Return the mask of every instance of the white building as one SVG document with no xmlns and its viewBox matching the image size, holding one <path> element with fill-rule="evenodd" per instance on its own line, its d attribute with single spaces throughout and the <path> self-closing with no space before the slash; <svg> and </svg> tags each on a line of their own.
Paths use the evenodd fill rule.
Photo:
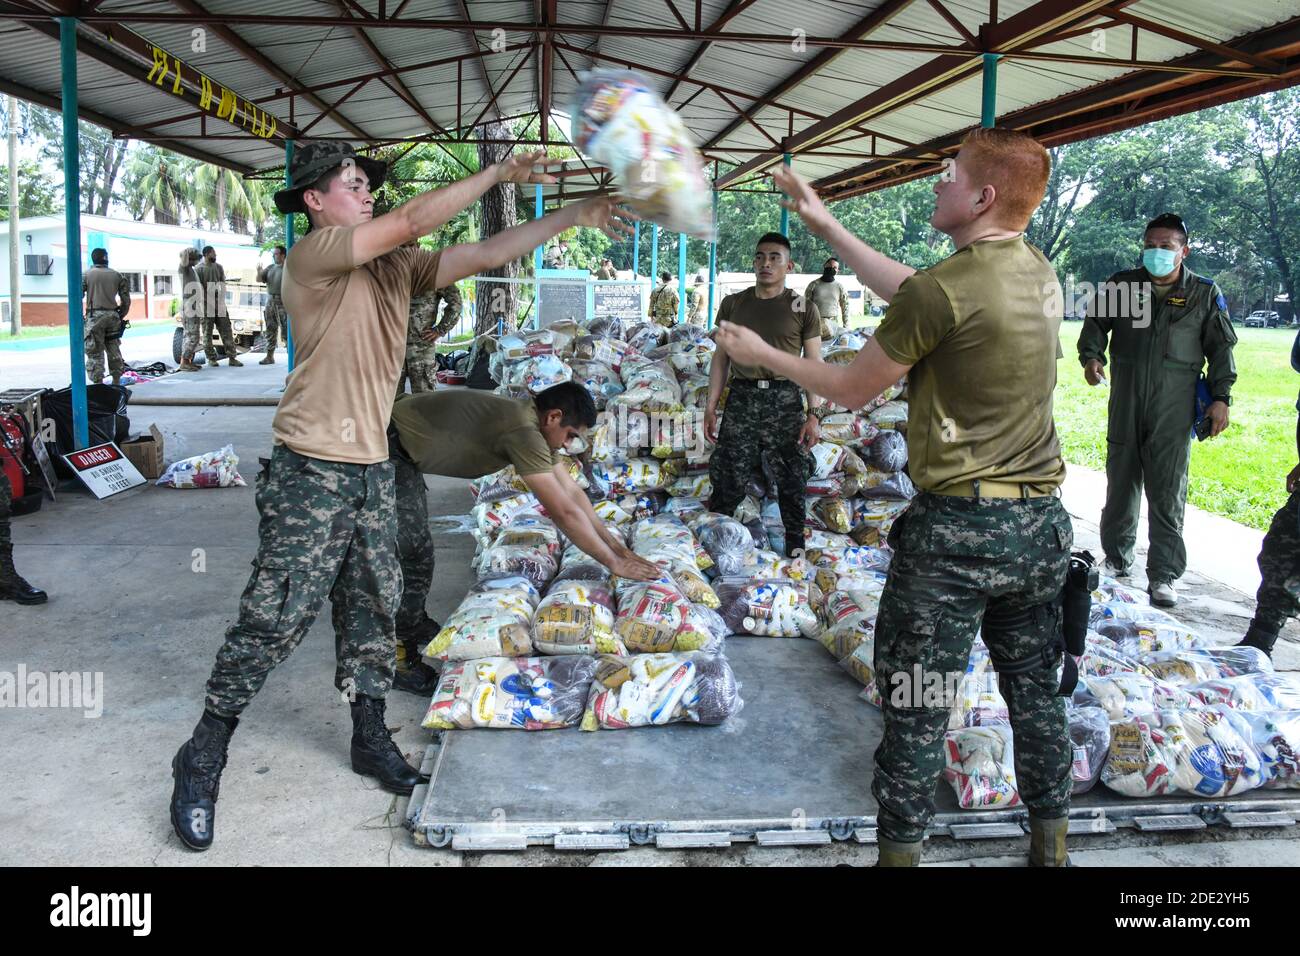
<svg viewBox="0 0 1300 956">
<path fill-rule="evenodd" d="M 178 289 L 178 263 L 181 248 L 213 246 L 229 280 L 254 281 L 259 254 L 252 237 L 238 234 L 82 214 L 80 218 L 83 272 L 89 269 L 91 249 L 103 247 L 108 251 L 110 267 L 127 277 L 132 297 L 130 319 L 169 318 Z M 27 218 L 19 221 L 20 285 L 23 326 L 67 325 L 68 312 L 66 223 L 62 214 Z M 10 305 L 9 272 L 9 222 L 0 222 L 0 324 L 8 326 Z"/>
</svg>

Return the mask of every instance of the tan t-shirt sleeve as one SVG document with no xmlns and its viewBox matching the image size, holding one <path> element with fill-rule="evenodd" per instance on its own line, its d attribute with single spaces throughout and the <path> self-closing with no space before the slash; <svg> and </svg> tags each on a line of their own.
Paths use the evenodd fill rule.
<svg viewBox="0 0 1300 956">
<path fill-rule="evenodd" d="M 917 272 L 905 280 L 891 301 L 874 337 L 891 361 L 910 367 L 933 350 L 956 325 L 956 318 L 948 297 L 936 280 L 924 272 Z"/>
<path fill-rule="evenodd" d="M 313 231 L 310 235 L 317 236 L 312 243 L 308 255 L 295 257 L 293 263 L 293 278 L 299 284 L 313 288 L 321 288 L 330 284 L 333 280 L 354 270 L 355 266 L 352 250 L 352 234 L 356 226 L 348 227 L 327 227 Z"/>
<path fill-rule="evenodd" d="M 421 249 L 411 249 L 410 254 L 410 264 L 412 284 L 412 295 L 417 295 L 433 292 L 437 289 L 437 279 L 441 250 L 433 252 Z"/>
<path fill-rule="evenodd" d="M 524 476 L 550 472 L 554 464 L 558 463 L 558 454 L 550 449 L 540 431 L 531 427 L 523 427 L 507 432 L 501 437 L 499 448 L 501 454 L 509 460 L 520 476 Z"/>
</svg>

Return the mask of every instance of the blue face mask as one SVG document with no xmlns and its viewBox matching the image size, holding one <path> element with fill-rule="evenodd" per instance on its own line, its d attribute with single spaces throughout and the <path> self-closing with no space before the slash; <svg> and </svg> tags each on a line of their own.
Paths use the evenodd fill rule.
<svg viewBox="0 0 1300 956">
<path fill-rule="evenodd" d="M 1174 251 L 1158 248 L 1148 248 L 1143 251 L 1142 259 L 1144 267 L 1152 276 L 1163 277 L 1169 274 L 1175 269 L 1177 262 L 1177 255 Z"/>
</svg>

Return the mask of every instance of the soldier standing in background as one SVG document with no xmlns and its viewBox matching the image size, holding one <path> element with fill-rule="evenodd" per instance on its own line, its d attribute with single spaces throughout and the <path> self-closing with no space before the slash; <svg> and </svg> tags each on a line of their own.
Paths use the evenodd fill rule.
<svg viewBox="0 0 1300 956">
<path fill-rule="evenodd" d="M 687 320 L 692 325 L 702 326 L 706 323 L 704 314 L 706 303 L 704 288 L 704 276 L 697 274 L 694 285 L 689 294 Z"/>
<path fill-rule="evenodd" d="M 183 336 L 179 370 L 185 372 L 198 372 L 203 369 L 193 362 L 199 346 L 202 321 L 202 286 L 195 269 L 200 257 L 196 249 L 188 247 L 181 251 L 179 268 L 180 286 L 180 307 L 182 320 Z"/>
<path fill-rule="evenodd" d="M 652 291 L 648 313 L 649 318 L 664 327 L 670 327 L 676 323 L 678 310 L 678 294 L 672 283 L 672 278 L 669 272 L 661 272 L 660 277 L 660 284 Z"/>
<path fill-rule="evenodd" d="M 454 284 L 431 293 L 414 297 L 410 306 L 405 363 L 398 381 L 397 394 L 403 394 L 409 378 L 412 394 L 435 391 L 437 384 L 436 374 L 438 370 L 436 342 L 454 327 L 460 318 L 462 307 L 461 294 Z M 442 318 L 438 317 L 439 303 L 443 303 Z"/>
<path fill-rule="evenodd" d="M 706 436 L 717 445 L 710 460 L 711 496 L 709 509 L 732 517 L 752 478 L 760 472 L 762 452 L 767 451 L 775 474 L 787 556 L 804 547 L 806 517 L 804 491 L 813 466 L 810 450 L 820 439 L 820 427 L 815 412 L 821 402 L 810 390 L 806 395 L 799 385 L 762 363 L 746 363 L 734 357 L 719 343 L 710 367 L 710 383 L 704 422 Z M 820 319 L 815 307 L 784 285 L 790 263 L 788 240 L 781 233 L 768 233 L 759 238 L 754 258 L 755 286 L 723 298 L 718 310 L 718 320 L 752 329 L 768 344 L 785 353 L 821 361 Z M 720 430 L 717 421 L 718 407 L 724 386 L 730 388 Z"/>
<path fill-rule="evenodd" d="M 203 310 L 202 343 L 210 366 L 215 367 L 219 365 L 217 354 L 212 342 L 213 327 L 219 332 L 223 346 L 231 367 L 243 367 L 238 360 L 225 300 L 225 279 L 224 268 L 217 263 L 215 248 L 209 245 L 203 249 L 204 261 L 195 270 L 202 289 Z"/>
<path fill-rule="evenodd" d="M 288 332 L 288 322 L 281 296 L 281 288 L 284 264 L 287 252 L 284 246 L 278 244 L 273 251 L 273 263 L 257 271 L 257 279 L 267 285 L 267 300 L 264 312 L 266 353 L 264 358 L 259 364 L 274 364 L 274 352 L 282 328 L 287 344 Z"/>
<path fill-rule="evenodd" d="M 822 275 L 807 286 L 805 297 L 814 302 L 829 331 L 836 331 L 829 323 L 836 323 L 847 329 L 849 317 L 849 301 L 844 287 L 836 279 L 840 266 L 838 258 L 833 257 L 826 259 Z"/>
<path fill-rule="evenodd" d="M 85 315 L 84 344 L 87 376 L 90 383 L 100 385 L 105 373 L 105 353 L 113 385 L 120 385 L 124 366 L 120 350 L 123 322 L 130 309 L 130 293 L 127 279 L 108 267 L 108 254 L 104 248 L 96 248 L 91 252 L 92 268 L 82 277 L 82 291 L 85 301 Z"/>
</svg>

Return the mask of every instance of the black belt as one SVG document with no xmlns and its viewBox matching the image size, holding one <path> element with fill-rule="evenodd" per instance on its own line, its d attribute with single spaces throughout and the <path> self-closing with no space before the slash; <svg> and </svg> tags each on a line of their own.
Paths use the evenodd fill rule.
<svg viewBox="0 0 1300 956">
<path fill-rule="evenodd" d="M 741 387 L 768 390 L 766 389 L 789 388 L 798 389 L 799 387 L 795 382 L 783 379 L 750 379 L 736 378 L 731 381 L 731 387 Z"/>
<path fill-rule="evenodd" d="M 390 421 L 387 430 L 387 435 L 390 453 L 390 457 L 394 457 L 409 464 L 414 465 L 414 461 L 404 447 L 400 439 L 400 435 L 395 425 Z"/>
</svg>

